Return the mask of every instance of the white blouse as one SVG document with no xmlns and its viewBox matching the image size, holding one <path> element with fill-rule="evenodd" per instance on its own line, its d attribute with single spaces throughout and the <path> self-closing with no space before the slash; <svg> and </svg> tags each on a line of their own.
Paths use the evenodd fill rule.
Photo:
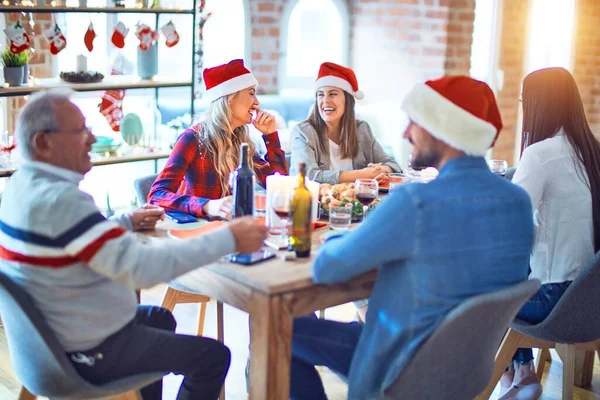
<svg viewBox="0 0 600 400">
<path fill-rule="evenodd" d="M 536 226 L 536 237 L 530 261 L 531 273 L 530 278 L 539 278 L 543 284 L 561 282 L 574 279 L 579 271 L 594 255 L 594 246 L 591 191 L 588 186 L 587 173 L 576 155 L 574 150 L 561 130 L 553 137 L 531 145 L 525 149 L 512 181 L 527 191 L 531 198 Z"/>
<path fill-rule="evenodd" d="M 353 163 L 351 158 L 345 158 L 345 159 L 341 157 L 341 149 L 339 145 L 338 145 L 329 138 L 329 147 L 331 167 L 333 170 L 349 171 L 353 170 Z"/>
</svg>

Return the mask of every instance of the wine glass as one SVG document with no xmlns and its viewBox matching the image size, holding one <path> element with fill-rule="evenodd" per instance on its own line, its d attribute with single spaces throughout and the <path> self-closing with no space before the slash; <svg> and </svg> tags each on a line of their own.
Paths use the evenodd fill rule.
<svg viewBox="0 0 600 400">
<path fill-rule="evenodd" d="M 497 175 L 504 177 L 506 173 L 508 167 L 507 166 L 507 162 L 504 160 L 489 160 L 488 163 L 491 172 Z"/>
<path fill-rule="evenodd" d="M 360 202 L 363 206 L 363 221 L 365 220 L 369 206 L 369 205 L 373 203 L 377 197 L 379 188 L 378 183 L 375 179 L 357 179 L 355 182 L 355 188 L 354 186 L 355 195 Z"/>
<path fill-rule="evenodd" d="M 288 238 L 288 221 L 290 212 L 292 197 L 292 193 L 290 190 L 282 189 L 275 189 L 271 195 L 271 206 L 276 215 L 281 219 L 283 226 L 281 236 L 284 243 L 287 248 Z"/>
</svg>

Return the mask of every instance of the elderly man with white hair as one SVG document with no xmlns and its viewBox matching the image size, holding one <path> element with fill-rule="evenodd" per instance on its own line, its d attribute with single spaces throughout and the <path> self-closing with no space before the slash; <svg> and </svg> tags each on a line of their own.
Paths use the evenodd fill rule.
<svg viewBox="0 0 600 400">
<path fill-rule="evenodd" d="M 28 291 L 82 377 L 95 385 L 126 376 L 149 372 L 179 373 L 185 376 L 177 399 L 217 399 L 229 367 L 231 353 L 223 344 L 208 338 L 175 334 L 175 320 L 169 311 L 158 307 L 138 306 L 134 290 L 165 282 L 235 251 L 250 252 L 260 248 L 266 235 L 266 227 L 250 218 L 241 218 L 222 228 L 193 239 L 141 242 L 130 230 L 153 229 L 165 212 L 159 207 L 147 205 L 129 214 L 109 219 L 103 217 L 90 196 L 79 190 L 78 184 L 92 167 L 89 153 L 95 140 L 79 108 L 70 101 L 70 92 L 52 90 L 33 95 L 22 110 L 17 121 L 16 142 L 24 161 L 7 185 L 0 208 L 0 269 Z M 161 399 L 163 384 L 159 381 L 141 390 L 144 399 Z"/>
</svg>

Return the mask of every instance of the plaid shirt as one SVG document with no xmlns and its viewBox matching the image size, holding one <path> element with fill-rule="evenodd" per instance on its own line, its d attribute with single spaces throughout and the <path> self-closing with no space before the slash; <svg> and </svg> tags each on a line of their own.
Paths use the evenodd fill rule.
<svg viewBox="0 0 600 400">
<path fill-rule="evenodd" d="M 181 211 L 196 216 L 203 216 L 202 208 L 205 203 L 212 199 L 218 199 L 230 193 L 223 193 L 214 163 L 206 146 L 201 145 L 202 124 L 197 124 L 188 129 L 180 135 L 168 160 L 166 165 L 153 184 L 149 194 L 149 202 L 165 208 Z M 263 136 L 267 149 L 264 161 L 257 152 L 253 157 L 255 174 L 261 183 L 265 187 L 267 176 L 276 172 L 287 175 L 288 169 L 284 151 L 281 149 L 278 132 Z"/>
</svg>

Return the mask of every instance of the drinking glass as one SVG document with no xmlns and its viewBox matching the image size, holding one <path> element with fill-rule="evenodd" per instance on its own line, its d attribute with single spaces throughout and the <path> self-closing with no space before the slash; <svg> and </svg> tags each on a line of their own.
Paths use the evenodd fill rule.
<svg viewBox="0 0 600 400">
<path fill-rule="evenodd" d="M 264 216 L 266 213 L 266 191 L 262 190 L 256 190 L 255 193 L 254 197 L 255 211 L 256 216 Z"/>
<path fill-rule="evenodd" d="M 345 231 L 350 228 L 352 213 L 352 207 L 349 203 L 344 205 L 338 206 L 330 206 L 329 211 L 329 225 L 332 230 L 339 231 Z"/>
<path fill-rule="evenodd" d="M 283 189 L 277 189 L 272 192 L 271 197 L 271 206 L 276 215 L 281 219 L 283 226 L 281 235 L 283 240 L 286 245 L 289 239 L 288 236 L 288 224 L 292 198 L 293 193 L 289 190 Z"/>
<path fill-rule="evenodd" d="M 378 191 L 379 190 L 378 183 L 375 179 L 357 179 L 355 182 L 355 186 L 354 190 L 357 198 L 363 206 L 363 221 L 365 220 L 369 206 L 369 205 L 373 203 L 377 197 Z"/>
<path fill-rule="evenodd" d="M 506 173 L 508 167 L 507 166 L 507 162 L 504 160 L 489 160 L 488 163 L 491 172 L 497 175 L 504 177 Z"/>
</svg>

